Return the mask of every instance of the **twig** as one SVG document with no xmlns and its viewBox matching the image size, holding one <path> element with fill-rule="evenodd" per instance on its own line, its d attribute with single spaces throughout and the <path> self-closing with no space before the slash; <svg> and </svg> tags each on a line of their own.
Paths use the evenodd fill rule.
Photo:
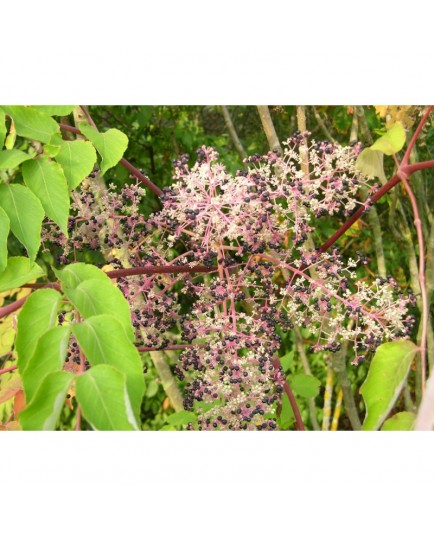
<svg viewBox="0 0 434 536">
<path fill-rule="evenodd" d="M 385 278 L 387 274 L 382 236 L 381 226 L 377 210 L 375 206 L 372 206 L 368 213 L 368 221 L 373 233 L 378 272 L 381 277 Z M 368 138 L 372 144 L 372 139 L 367 122 L 363 106 L 358 106 L 359 114 L 362 119 L 361 123 L 363 127 L 365 138 Z M 356 141 L 357 141 L 357 132 L 353 132 L 353 128 L 350 137 L 350 143 Z M 358 114 L 354 112 L 353 121 L 353 127 L 355 123 L 360 124 L 358 120 Z M 363 189 L 365 196 L 366 194 L 366 188 Z"/>
<path fill-rule="evenodd" d="M 358 133 L 359 125 L 358 116 L 354 107 L 352 125 L 350 135 L 350 144 L 357 141 L 358 139 Z"/>
<path fill-rule="evenodd" d="M 177 412 L 184 409 L 183 402 L 183 398 L 178 386 L 175 381 L 174 377 L 168 364 L 163 351 L 153 351 L 151 355 L 153 363 L 157 371 L 163 387 L 172 405 Z"/>
<path fill-rule="evenodd" d="M 0 375 L 2 375 L 6 373 L 10 372 L 18 368 L 17 367 L 16 365 L 3 369 L 0 369 Z"/>
<path fill-rule="evenodd" d="M 421 323 L 422 329 L 420 347 L 421 365 L 422 395 L 423 395 L 425 387 L 426 371 L 426 348 L 427 340 L 428 318 L 428 300 L 425 282 L 425 262 L 424 241 L 420 217 L 416 199 L 408 183 L 406 174 L 401 171 L 397 171 L 403 183 L 411 202 L 414 216 L 414 224 L 416 229 L 419 249 L 419 281 L 421 293 L 422 305 L 422 316 Z"/>
<path fill-rule="evenodd" d="M 333 382 L 333 369 L 330 363 L 327 367 L 327 374 L 325 391 L 324 396 L 324 405 L 323 414 L 322 431 L 328 431 L 330 426 L 330 421 L 332 404 Z"/>
<path fill-rule="evenodd" d="M 415 132 L 409 144 L 402 160 L 402 165 L 406 166 L 408 164 L 411 153 L 414 146 L 424 126 L 428 119 L 430 114 L 434 107 L 434 106 L 428 106 L 426 111 Z"/>
<path fill-rule="evenodd" d="M 2 318 L 15 311 L 19 309 L 24 304 L 27 299 L 28 295 L 12 303 L 7 305 L 0 308 L 0 318 Z"/>
<path fill-rule="evenodd" d="M 80 105 L 80 107 L 86 118 L 89 124 L 93 127 L 98 130 L 96 125 L 89 113 L 87 105 Z"/>
<path fill-rule="evenodd" d="M 365 142 L 366 142 L 370 145 L 374 144 L 373 143 L 373 139 L 371 134 L 369 128 L 363 106 L 355 106 L 356 113 L 360 119 L 359 124 L 361 128 L 362 134 L 364 137 Z"/>
<path fill-rule="evenodd" d="M 246 159 L 247 155 L 239 138 L 232 120 L 229 111 L 227 107 L 222 105 L 221 108 L 225 123 L 230 135 L 232 141 L 238 153 L 242 160 Z"/>
<path fill-rule="evenodd" d="M 148 275 L 155 274 L 160 274 L 193 273 L 208 273 L 216 270 L 216 267 L 208 267 L 201 265 L 192 267 L 188 266 L 159 266 L 149 265 L 149 266 L 126 268 L 118 269 L 106 272 L 106 275 L 110 278 L 118 278 L 144 274 Z"/>
<path fill-rule="evenodd" d="M 350 380 L 347 371 L 346 359 L 348 344 L 346 340 L 340 351 L 333 355 L 332 362 L 333 369 L 336 374 L 338 382 L 342 390 L 344 402 L 345 411 L 350 421 L 353 430 L 361 430 L 361 422 L 358 413 L 354 397 Z"/>
<path fill-rule="evenodd" d="M 137 349 L 140 352 L 148 352 L 163 351 L 161 350 L 168 351 L 181 350 L 198 347 L 205 347 L 208 345 L 200 343 L 198 344 L 178 344 L 170 345 L 162 349 L 163 348 L 158 348 L 142 346 L 138 346 Z"/>
<path fill-rule="evenodd" d="M 323 132 L 326 138 L 327 139 L 331 142 L 335 144 L 337 143 L 337 142 L 331 134 L 324 122 L 315 106 L 312 106 L 312 110 L 315 118 L 320 128 Z"/>
<path fill-rule="evenodd" d="M 324 244 L 320 248 L 320 252 L 325 252 L 357 221 L 362 217 L 365 212 L 365 207 L 361 206 Z M 401 181 L 400 177 L 397 173 L 373 195 L 371 199 L 371 203 L 375 203 L 380 199 L 395 186 Z M 404 173 L 408 176 L 415 171 L 422 169 L 434 167 L 434 160 L 407 166 L 401 166 L 400 172 Z"/>
<path fill-rule="evenodd" d="M 331 431 L 337 431 L 338 427 L 339 418 L 341 413 L 342 400 L 343 396 L 343 392 L 341 387 L 340 386 L 337 394 L 337 398 L 334 411 L 333 416 L 331 427 Z"/>
<path fill-rule="evenodd" d="M 268 106 L 257 106 L 258 111 L 263 127 L 265 133 L 271 150 L 277 150 L 282 154 L 282 148 L 279 141 L 269 110 Z"/>
<path fill-rule="evenodd" d="M 286 379 L 285 378 L 284 385 L 284 390 L 287 395 L 295 417 L 296 421 L 296 427 L 298 431 L 304 431 L 304 427 L 300 412 L 295 398 Z M 279 371 L 281 367 L 280 363 L 279 358 L 275 358 L 273 362 L 274 368 Z"/>
</svg>

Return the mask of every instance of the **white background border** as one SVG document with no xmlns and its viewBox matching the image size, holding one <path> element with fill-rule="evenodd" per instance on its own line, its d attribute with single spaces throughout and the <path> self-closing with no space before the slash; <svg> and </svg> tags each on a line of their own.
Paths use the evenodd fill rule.
<svg viewBox="0 0 434 536">
<path fill-rule="evenodd" d="M 223 1 L 142 2 L 38 1 L 2 4 L 0 103 L 173 104 L 426 104 L 433 101 L 433 65 L 432 10 L 427 2 L 335 2 Z M 425 433 L 185 433 L 1 433 L 1 533 L 84 534 L 235 534 L 349 534 L 353 535 L 431 533 L 434 435 Z"/>
</svg>

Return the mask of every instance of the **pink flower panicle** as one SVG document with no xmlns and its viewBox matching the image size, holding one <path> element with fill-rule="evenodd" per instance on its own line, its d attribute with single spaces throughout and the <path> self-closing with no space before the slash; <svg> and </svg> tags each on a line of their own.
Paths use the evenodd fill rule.
<svg viewBox="0 0 434 536">
<path fill-rule="evenodd" d="M 281 342 L 279 332 L 286 332 L 297 326 L 308 329 L 315 340 L 311 351 L 337 352 L 345 339 L 352 342 L 355 364 L 387 339 L 408 337 L 415 319 L 406 311 L 414 296 L 405 297 L 393 277 L 379 278 L 369 282 L 360 278 L 356 271 L 369 261 L 361 253 L 355 258 L 344 258 L 337 248 L 325 253 L 313 249 L 311 238 L 319 217 L 347 217 L 361 206 L 369 210 L 372 196 L 380 186 L 357 170 L 354 162 L 362 146 L 343 147 L 327 142 L 309 141 L 309 133 L 296 132 L 284 145 L 283 155 L 273 151 L 247 158 L 248 169 L 231 175 L 219 161 L 215 149 L 203 146 L 198 150 L 196 163 L 190 168 L 188 154 L 176 159 L 173 184 L 165 188 L 161 197 L 162 209 L 145 220 L 139 211 L 143 192 L 138 185 L 125 186 L 119 195 L 111 188 L 106 192 L 100 192 L 90 184 L 77 193 L 69 226 L 69 241 L 53 226 L 44 236 L 64 248 L 60 263 L 71 262 L 81 248 L 102 249 L 113 267 L 156 265 L 195 266 L 200 263 L 210 268 L 210 274 L 156 274 L 119 278 L 118 285 L 129 302 L 138 344 L 159 349 L 167 347 L 179 327 L 181 339 L 192 346 L 182 351 L 174 370 L 180 381 L 185 382 L 185 409 L 198 413 L 198 429 L 271 430 L 276 428 L 276 409 L 281 400 L 285 376 L 282 369 L 275 369 L 273 362 Z M 178 283 L 184 287 L 179 295 L 174 289 Z M 180 302 L 190 311 L 181 315 Z"/>
</svg>

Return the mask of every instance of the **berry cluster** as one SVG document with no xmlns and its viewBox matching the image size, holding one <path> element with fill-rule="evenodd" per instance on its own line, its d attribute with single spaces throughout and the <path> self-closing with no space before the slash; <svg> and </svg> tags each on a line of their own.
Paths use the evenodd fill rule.
<svg viewBox="0 0 434 536">
<path fill-rule="evenodd" d="M 197 152 L 197 162 L 189 169 L 189 155 L 183 155 L 174 162 L 174 181 L 161 195 L 162 209 L 145 220 L 139 211 L 143 192 L 138 185 L 126 186 L 117 195 L 112 187 L 101 191 L 90 182 L 75 196 L 74 213 L 69 222 L 69 241 L 52 226 L 45 236 L 63 248 L 59 263 L 73 262 L 79 249 L 88 248 L 102 251 L 107 262 L 114 268 L 161 266 L 182 266 L 193 272 L 199 263 L 210 269 L 208 274 L 147 274 L 119 278 L 116 282 L 130 304 L 138 344 L 155 349 L 166 348 L 180 330 L 180 337 L 188 346 L 180 355 L 174 372 L 185 385 L 185 409 L 198 413 L 198 429 L 271 430 L 276 428 L 276 407 L 280 402 L 285 377 L 275 358 L 281 342 L 277 331 L 286 332 L 298 326 L 307 328 L 316 339 L 311 351 L 337 352 L 345 339 L 353 342 L 355 364 L 386 339 L 408 336 L 415 320 L 406 310 L 415 297 L 405 297 L 392 277 L 367 282 L 356 276 L 356 269 L 368 261 L 363 255 L 347 259 L 336 248 L 327 254 L 313 248 L 311 238 L 316 219 L 322 216 L 348 215 L 362 206 L 368 211 L 371 197 L 379 186 L 355 168 L 355 159 L 361 148 L 359 144 L 345 148 L 326 142 L 309 141 L 309 133 L 296 132 L 284 145 L 283 156 L 274 150 L 265 155 L 253 155 L 247 159 L 248 169 L 231 175 L 219 161 L 215 149 L 203 146 Z M 190 309 L 181 315 L 180 297 Z M 181 297 L 174 289 L 178 283 L 183 288 Z"/>
</svg>

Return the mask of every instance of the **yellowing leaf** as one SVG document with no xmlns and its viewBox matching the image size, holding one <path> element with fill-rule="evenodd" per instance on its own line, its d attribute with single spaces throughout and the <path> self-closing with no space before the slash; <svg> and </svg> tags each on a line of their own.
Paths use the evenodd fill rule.
<svg viewBox="0 0 434 536">
<path fill-rule="evenodd" d="M 400 151 L 403 147 L 406 139 L 405 130 L 401 122 L 397 122 L 382 136 L 378 139 L 375 142 L 370 148 L 373 151 L 379 151 L 389 156 L 395 154 Z"/>
<path fill-rule="evenodd" d="M 365 148 L 359 155 L 356 162 L 356 168 L 366 175 L 372 177 L 378 177 L 384 185 L 386 181 L 384 170 L 384 166 L 383 162 L 384 156 L 382 152 L 374 150 L 371 148 Z"/>
</svg>

